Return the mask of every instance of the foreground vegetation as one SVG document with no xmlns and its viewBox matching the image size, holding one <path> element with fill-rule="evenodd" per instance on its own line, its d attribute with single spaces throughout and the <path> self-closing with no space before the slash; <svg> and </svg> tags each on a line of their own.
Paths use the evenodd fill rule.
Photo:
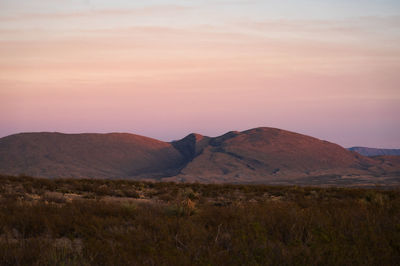
<svg viewBox="0 0 400 266">
<path fill-rule="evenodd" d="M 217 185 L 158 183 L 111 180 L 38 179 L 27 177 L 0 176 L 0 265 L 7 265 L 398 265 L 400 258 L 400 190 L 289 187 L 254 185 Z"/>
</svg>

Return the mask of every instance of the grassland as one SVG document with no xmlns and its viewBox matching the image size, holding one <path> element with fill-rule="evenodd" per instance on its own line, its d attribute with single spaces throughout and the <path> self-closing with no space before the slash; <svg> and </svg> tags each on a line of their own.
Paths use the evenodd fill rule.
<svg viewBox="0 0 400 266">
<path fill-rule="evenodd" d="M 158 183 L 114 180 L 62 179 L 42 179 L 27 177 L 0 176 L 0 265 L 7 265 L 397 265 L 400 261 L 400 191 L 395 189 L 387 190 L 382 189 L 330 188 L 251 185 L 221 185 Z"/>
</svg>

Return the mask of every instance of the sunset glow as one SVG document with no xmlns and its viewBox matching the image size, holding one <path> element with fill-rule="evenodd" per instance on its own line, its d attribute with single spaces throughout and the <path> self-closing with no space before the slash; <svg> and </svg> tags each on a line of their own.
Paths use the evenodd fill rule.
<svg viewBox="0 0 400 266">
<path fill-rule="evenodd" d="M 181 138 L 192 132 L 215 136 L 230 130 L 243 130 L 260 126 L 275 127 L 299 132 L 343 145 L 400 148 L 400 1 L 390 0 L 318 1 L 314 0 L 280 1 L 239 0 L 235 1 L 126 1 L 6 0 L 0 3 L 0 137 L 21 132 L 44 131 L 58 131 L 68 133 L 91 132 L 129 132 L 168 141 Z"/>
</svg>

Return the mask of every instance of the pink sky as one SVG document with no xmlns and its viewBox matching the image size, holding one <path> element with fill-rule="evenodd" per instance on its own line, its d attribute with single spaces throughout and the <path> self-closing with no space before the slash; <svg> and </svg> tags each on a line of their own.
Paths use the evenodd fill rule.
<svg viewBox="0 0 400 266">
<path fill-rule="evenodd" d="M 218 16 L 215 10 L 195 2 L 172 1 L 174 5 L 123 6 L 124 2 L 117 0 L 115 6 L 106 6 L 101 0 L 87 7 L 83 1 L 76 1 L 76 10 L 53 6 L 48 2 L 48 9 L 34 9 L 7 2 L 0 4 L 0 65 L 0 136 L 28 131 L 95 132 L 130 132 L 166 140 L 179 139 L 192 132 L 214 136 L 230 130 L 243 130 L 260 126 L 271 126 L 307 134 L 346 146 L 360 145 L 377 147 L 400 148 L 400 125 L 398 117 L 400 113 L 400 15 L 382 9 L 378 15 L 368 9 L 359 14 L 341 14 L 339 10 L 320 7 L 325 15 L 311 17 L 305 10 L 289 13 L 283 9 L 276 13 L 263 15 L 256 13 L 265 6 L 255 1 L 247 5 L 240 1 L 236 2 L 243 10 L 222 2 L 215 7 L 225 11 Z"/>
</svg>

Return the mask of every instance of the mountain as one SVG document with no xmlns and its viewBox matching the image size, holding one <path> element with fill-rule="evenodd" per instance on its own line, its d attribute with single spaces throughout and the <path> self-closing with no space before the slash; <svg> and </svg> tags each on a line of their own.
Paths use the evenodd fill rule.
<svg viewBox="0 0 400 266">
<path fill-rule="evenodd" d="M 400 181 L 400 160 L 389 156 L 383 156 L 370 158 L 348 150 L 336 144 L 288 131 L 263 127 L 240 132 L 232 131 L 218 137 L 209 137 L 198 134 L 191 134 L 180 140 L 169 143 L 137 135 L 117 133 L 106 134 L 23 133 L 0 138 L 0 173 L 16 175 L 21 174 L 46 177 L 75 177 L 148 179 L 152 180 L 218 183 L 224 182 L 235 183 L 305 184 L 352 184 L 366 182 L 370 184 L 381 183 L 395 183 Z"/>
<path fill-rule="evenodd" d="M 400 149 L 381 149 L 377 148 L 359 147 L 352 147 L 348 149 L 351 151 L 353 151 L 365 156 L 378 156 L 387 155 L 400 156 Z"/>
<path fill-rule="evenodd" d="M 0 138 L 0 172 L 10 174 L 22 174 L 47 177 L 82 177 L 105 178 L 120 178 L 139 177 L 144 174 L 148 177 L 163 176 L 173 174 L 184 161 L 184 157 L 169 143 L 133 134 L 112 133 L 108 134 L 72 134 L 50 133 L 23 133 Z"/>
<path fill-rule="evenodd" d="M 241 132 L 233 131 L 215 138 L 211 138 L 195 134 L 190 135 L 183 139 L 172 144 L 186 154 L 192 154 L 185 166 L 178 175 L 164 179 L 169 181 L 204 182 L 257 183 L 295 183 L 299 181 L 303 183 L 320 183 L 323 178 L 336 182 L 338 178 L 345 177 L 347 182 L 362 176 L 383 176 L 389 173 L 394 173 L 393 176 L 398 176 L 400 165 L 392 160 L 388 163 L 388 158 L 374 158 L 365 157 L 357 153 L 349 151 L 336 144 L 300 134 L 273 128 L 257 128 Z"/>
</svg>

